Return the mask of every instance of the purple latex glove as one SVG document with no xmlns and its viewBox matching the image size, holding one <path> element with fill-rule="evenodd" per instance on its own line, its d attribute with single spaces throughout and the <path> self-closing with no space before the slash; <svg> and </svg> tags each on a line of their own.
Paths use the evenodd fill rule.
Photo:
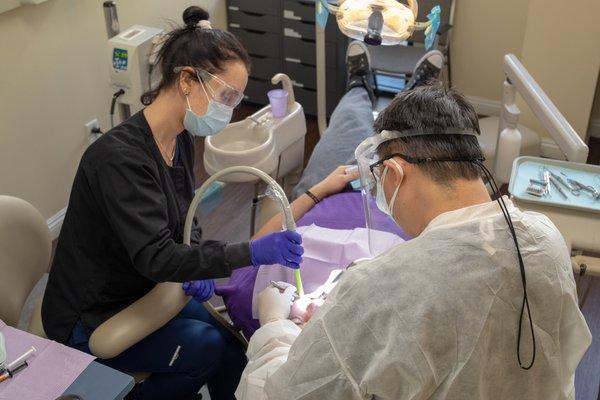
<svg viewBox="0 0 600 400">
<path fill-rule="evenodd" d="M 284 231 L 269 234 L 250 242 L 251 258 L 252 264 L 257 267 L 263 265 L 280 264 L 290 268 L 298 269 L 302 260 L 301 256 L 305 252 L 301 245 L 302 239 L 301 235 L 292 231 Z"/>
<path fill-rule="evenodd" d="M 191 296 L 197 301 L 202 303 L 207 301 L 213 296 L 215 288 L 215 284 L 213 279 L 206 280 L 200 280 L 185 282 L 181 285 L 186 295 Z"/>
</svg>

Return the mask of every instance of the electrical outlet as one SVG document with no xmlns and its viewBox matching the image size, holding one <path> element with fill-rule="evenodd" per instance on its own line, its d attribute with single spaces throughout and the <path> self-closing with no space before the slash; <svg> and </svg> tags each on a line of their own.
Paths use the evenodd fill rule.
<svg viewBox="0 0 600 400">
<path fill-rule="evenodd" d="M 89 144 L 92 144 L 100 135 L 100 133 L 96 132 L 100 130 L 100 126 L 99 122 L 97 118 L 95 118 L 85 124 L 84 125 L 85 132 L 86 136 L 89 140 Z"/>
<path fill-rule="evenodd" d="M 84 125 L 85 132 L 88 137 L 95 134 L 94 129 L 100 129 L 100 125 L 98 120 L 99 119 L 95 118 L 94 119 L 88 122 Z"/>
</svg>

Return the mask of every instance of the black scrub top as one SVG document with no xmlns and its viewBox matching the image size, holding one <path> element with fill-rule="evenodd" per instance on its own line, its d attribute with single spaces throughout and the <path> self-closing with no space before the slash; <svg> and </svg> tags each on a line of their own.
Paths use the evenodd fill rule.
<svg viewBox="0 0 600 400">
<path fill-rule="evenodd" d="M 139 112 L 101 137 L 87 149 L 82 158 L 76 174 L 42 305 L 43 326 L 48 337 L 62 343 L 66 342 L 76 321 L 80 319 L 91 330 L 150 291 L 159 282 L 177 282 L 229 276 L 234 268 L 251 265 L 249 243 L 232 244 L 216 241 L 201 240 L 201 230 L 195 222 L 190 246 L 182 244 L 185 217 L 194 194 L 194 150 L 192 137 L 186 131 L 177 136 L 177 161 L 172 168 L 165 163 L 157 146 L 143 112 Z"/>
</svg>

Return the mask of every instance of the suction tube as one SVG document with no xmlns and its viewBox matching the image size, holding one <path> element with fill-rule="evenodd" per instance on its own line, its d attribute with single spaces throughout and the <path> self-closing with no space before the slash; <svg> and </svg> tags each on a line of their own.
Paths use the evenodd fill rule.
<svg viewBox="0 0 600 400">
<path fill-rule="evenodd" d="M 95 356 L 103 359 L 114 358 L 155 331 L 163 326 L 180 312 L 187 304 L 190 299 L 182 290 L 181 283 L 168 282 L 158 284 L 144 296 L 100 325 L 92 334 L 89 341 L 90 349 Z M 258 177 L 267 183 L 273 192 L 277 193 L 277 197 L 282 207 L 286 229 L 294 231 L 296 226 L 290 206 L 284 191 L 271 176 L 253 167 L 235 166 L 220 171 L 212 176 L 197 190 L 189 208 L 184 229 L 184 243 L 190 245 L 191 231 L 196 210 L 204 194 L 213 182 L 228 174 L 237 173 L 248 173 Z M 209 312 L 213 316 L 241 342 L 247 346 L 247 341 L 208 301 L 204 305 Z M 298 294 L 303 295 L 303 288 L 299 270 L 295 270 L 295 277 Z"/>
<path fill-rule="evenodd" d="M 258 177 L 268 184 L 272 191 L 278 195 L 275 196 L 281 205 L 286 229 L 292 231 L 296 231 L 296 224 L 293 218 L 290 205 L 284 191 L 272 177 L 262 171 L 252 167 L 242 166 L 236 166 L 224 169 L 213 175 L 197 190 L 194 198 L 192 201 L 186 218 L 184 230 L 184 243 L 190 245 L 191 230 L 196 209 L 200 203 L 205 190 L 214 182 L 219 180 L 219 178 L 232 173 L 247 173 Z M 297 290 L 300 296 L 304 295 L 302 282 L 299 269 L 296 269 L 294 272 Z"/>
</svg>

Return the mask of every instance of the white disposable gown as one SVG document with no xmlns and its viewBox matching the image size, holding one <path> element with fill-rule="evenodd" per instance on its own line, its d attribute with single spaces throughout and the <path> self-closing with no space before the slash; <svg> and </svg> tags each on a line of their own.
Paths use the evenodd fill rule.
<svg viewBox="0 0 600 400">
<path fill-rule="evenodd" d="M 548 218 L 540 214 L 520 211 L 506 199 L 519 241 L 527 275 L 527 285 L 537 347 L 535 365 L 528 371 L 520 369 L 516 356 L 518 320 L 523 294 L 515 247 L 498 205 L 493 202 L 444 213 L 433 220 L 419 237 L 394 247 L 377 258 L 360 263 L 343 274 L 338 285 L 302 331 L 289 321 L 278 321 L 265 325 L 252 337 L 248 351 L 249 362 L 236 393 L 238 399 L 304 399 L 395 399 L 574 399 L 574 376 L 576 367 L 591 342 L 590 332 L 578 307 L 576 291 L 569 254 L 563 238 Z M 527 365 L 532 353 L 529 321 L 524 318 L 521 348 L 523 362 Z"/>
</svg>

